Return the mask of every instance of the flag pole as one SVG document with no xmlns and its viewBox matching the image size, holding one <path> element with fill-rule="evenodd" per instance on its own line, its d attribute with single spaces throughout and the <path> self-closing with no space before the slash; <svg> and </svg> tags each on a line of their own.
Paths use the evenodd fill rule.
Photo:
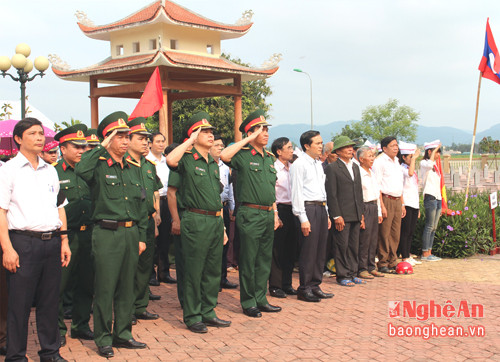
<svg viewBox="0 0 500 362">
<path fill-rule="evenodd" d="M 473 153 L 474 149 L 476 134 L 478 116 L 478 112 L 480 95 L 481 82 L 483 74 L 483 72 L 480 72 L 479 77 L 476 106 L 475 117 L 475 118 L 471 148 L 469 160 L 467 183 L 465 199 L 464 208 L 467 204 L 468 196 L 469 192 L 470 178 L 472 162 Z"/>
</svg>

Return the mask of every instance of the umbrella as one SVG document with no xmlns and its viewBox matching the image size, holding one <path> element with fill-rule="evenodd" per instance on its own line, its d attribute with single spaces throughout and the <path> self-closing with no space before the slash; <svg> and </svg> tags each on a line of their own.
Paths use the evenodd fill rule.
<svg viewBox="0 0 500 362">
<path fill-rule="evenodd" d="M 6 120 L 4 121 L 0 121 L 0 155 L 4 155 L 9 156 L 17 153 L 18 151 L 17 147 L 14 142 L 12 137 L 14 128 L 18 121 L 19 120 Z M 44 125 L 43 127 L 45 135 L 45 141 L 46 143 L 54 141 L 55 132 Z"/>
</svg>

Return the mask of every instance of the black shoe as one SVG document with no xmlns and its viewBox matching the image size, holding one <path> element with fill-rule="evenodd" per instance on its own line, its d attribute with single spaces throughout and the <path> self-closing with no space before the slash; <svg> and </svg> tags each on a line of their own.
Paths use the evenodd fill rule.
<svg viewBox="0 0 500 362">
<path fill-rule="evenodd" d="M 391 269 L 387 267 L 383 267 L 379 269 L 379 272 L 387 274 L 395 274 L 395 270 Z"/>
<path fill-rule="evenodd" d="M 161 298 L 161 296 L 160 295 L 156 295 L 151 293 L 149 295 L 149 300 L 154 301 L 160 300 Z"/>
<path fill-rule="evenodd" d="M 60 347 L 64 347 L 66 344 L 66 336 L 61 336 L 60 339 Z"/>
<path fill-rule="evenodd" d="M 266 312 L 270 313 L 275 312 L 279 312 L 283 309 L 282 308 L 278 306 L 275 306 L 268 304 L 262 306 L 258 306 L 258 309 L 262 312 Z"/>
<path fill-rule="evenodd" d="M 208 331 L 206 324 L 202 322 L 197 322 L 190 326 L 188 326 L 188 328 L 189 330 L 195 333 L 207 333 Z"/>
<path fill-rule="evenodd" d="M 236 289 L 238 286 L 238 284 L 229 282 L 227 279 L 226 281 L 222 282 L 220 286 L 221 288 L 228 289 Z"/>
<path fill-rule="evenodd" d="M 320 302 L 320 298 L 315 295 L 311 292 L 299 292 L 297 295 L 297 299 L 300 300 L 307 302 Z"/>
<path fill-rule="evenodd" d="M 114 357 L 114 352 L 112 348 L 112 346 L 101 346 L 103 347 L 98 347 L 98 354 L 103 357 L 108 358 Z"/>
<path fill-rule="evenodd" d="M 285 292 L 282 289 L 278 288 L 270 288 L 269 290 L 270 294 L 272 297 L 281 298 L 286 298 L 287 296 Z"/>
<path fill-rule="evenodd" d="M 151 280 L 150 278 L 149 285 L 152 286 L 160 286 L 160 282 L 156 279 L 152 278 Z"/>
<path fill-rule="evenodd" d="M 177 282 L 177 280 L 169 275 L 165 275 L 167 276 L 161 276 L 159 279 L 160 282 L 171 284 L 176 284 Z"/>
<path fill-rule="evenodd" d="M 136 319 L 149 320 L 155 320 L 159 318 L 159 315 L 154 313 L 151 313 L 146 310 L 146 311 L 140 314 L 137 314 L 135 315 Z"/>
<path fill-rule="evenodd" d="M 289 288 L 283 288 L 283 291 L 288 295 L 297 295 L 298 293 L 298 291 L 292 287 L 287 287 Z"/>
<path fill-rule="evenodd" d="M 227 321 L 217 318 L 219 317 L 215 317 L 211 319 L 203 319 L 203 323 L 207 326 L 218 327 L 228 327 L 231 325 L 231 321 Z"/>
<path fill-rule="evenodd" d="M 82 332 L 71 331 L 71 338 L 75 339 L 92 340 L 94 339 L 94 334 L 91 330 L 87 330 Z"/>
<path fill-rule="evenodd" d="M 137 323 L 137 319 L 135 315 L 132 315 L 131 319 L 131 323 L 132 325 L 136 325 Z"/>
<path fill-rule="evenodd" d="M 6 346 L 2 346 L 1 348 L 0 346 L 0 355 L 1 355 L 5 356 L 7 352 L 7 350 Z"/>
<path fill-rule="evenodd" d="M 335 295 L 332 293 L 327 293 L 323 292 L 321 289 L 317 289 L 312 291 L 312 293 L 316 296 L 321 299 L 328 299 L 333 297 Z"/>
<path fill-rule="evenodd" d="M 135 340 L 134 338 L 129 339 L 131 340 L 118 342 L 119 341 L 114 341 L 112 345 L 117 348 L 137 349 L 143 349 L 147 347 L 147 345 L 146 344 Z"/>
<path fill-rule="evenodd" d="M 49 357 L 41 357 L 40 360 L 42 362 L 67 362 L 67 360 L 62 357 L 58 352 L 55 356 Z"/>
<path fill-rule="evenodd" d="M 72 309 L 70 308 L 64 310 L 63 318 L 66 320 L 71 320 L 72 318 Z"/>
<path fill-rule="evenodd" d="M 261 312 L 260 311 L 257 307 L 249 307 L 251 308 L 243 309 L 243 313 L 248 316 L 251 317 L 258 318 L 262 316 Z"/>
</svg>

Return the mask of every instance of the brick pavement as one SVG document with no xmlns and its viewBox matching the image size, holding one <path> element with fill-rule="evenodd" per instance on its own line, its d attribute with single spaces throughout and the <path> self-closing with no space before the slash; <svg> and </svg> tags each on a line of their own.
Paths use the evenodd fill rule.
<svg viewBox="0 0 500 362">
<path fill-rule="evenodd" d="M 415 274 L 406 276 L 392 275 L 370 281 L 365 285 L 348 288 L 337 285 L 333 278 L 326 279 L 322 286 L 325 291 L 335 293 L 335 298 L 317 303 L 304 303 L 291 296 L 285 299 L 269 298 L 270 303 L 283 306 L 283 312 L 275 314 L 265 314 L 259 319 L 248 318 L 241 313 L 238 291 L 223 291 L 219 296 L 218 317 L 232 321 L 232 327 L 223 329 L 210 328 L 207 334 L 199 335 L 189 332 L 182 323 L 182 314 L 175 295 L 175 285 L 163 285 L 153 288 L 153 293 L 162 295 L 162 300 L 150 304 L 149 310 L 160 314 L 161 319 L 154 321 L 139 321 L 132 334 L 139 340 L 147 343 L 149 348 L 144 350 L 115 349 L 114 361 L 166 361 L 192 359 L 212 361 L 263 360 L 284 361 L 311 359 L 326 361 L 340 360 L 417 361 L 437 360 L 441 361 L 488 360 L 500 360 L 500 257 L 481 256 L 473 258 L 427 263 L 415 267 Z M 457 307 L 461 300 L 484 304 L 484 318 L 436 318 L 421 322 L 408 318 L 392 319 L 388 317 L 388 301 L 414 300 L 418 303 L 426 303 L 432 299 L 441 304 L 449 300 Z M 398 326 L 409 325 L 425 326 L 434 323 L 438 325 L 484 326 L 486 333 L 485 337 L 437 337 L 426 340 L 420 337 L 388 337 L 388 323 Z M 82 361 L 94 361 L 99 359 L 93 342 L 68 339 L 67 345 L 61 349 L 61 354 L 69 360 Z M 38 344 L 35 331 L 31 327 L 28 353 L 36 361 Z M 229 280 L 237 282 L 237 273 L 229 273 Z M 294 286 L 298 285 L 298 275 L 294 273 Z M 30 321 L 33 328 L 35 322 L 33 313 Z"/>
</svg>

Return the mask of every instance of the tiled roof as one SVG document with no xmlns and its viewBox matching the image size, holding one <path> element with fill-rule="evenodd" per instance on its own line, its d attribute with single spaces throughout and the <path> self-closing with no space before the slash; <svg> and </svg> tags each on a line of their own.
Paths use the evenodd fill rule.
<svg viewBox="0 0 500 362">
<path fill-rule="evenodd" d="M 173 22 L 183 24 L 195 26 L 200 26 L 217 30 L 233 32 L 246 32 L 252 25 L 252 23 L 241 25 L 232 25 L 220 23 L 206 18 L 191 11 L 171 1 L 165 1 L 165 6 L 162 6 L 161 0 L 153 3 L 133 14 L 121 20 L 110 24 L 98 26 L 91 26 L 85 25 L 79 22 L 78 24 L 81 30 L 87 34 L 110 31 L 121 27 L 130 26 L 141 23 L 146 23 L 152 21 L 163 11 L 168 18 Z"/>
</svg>

